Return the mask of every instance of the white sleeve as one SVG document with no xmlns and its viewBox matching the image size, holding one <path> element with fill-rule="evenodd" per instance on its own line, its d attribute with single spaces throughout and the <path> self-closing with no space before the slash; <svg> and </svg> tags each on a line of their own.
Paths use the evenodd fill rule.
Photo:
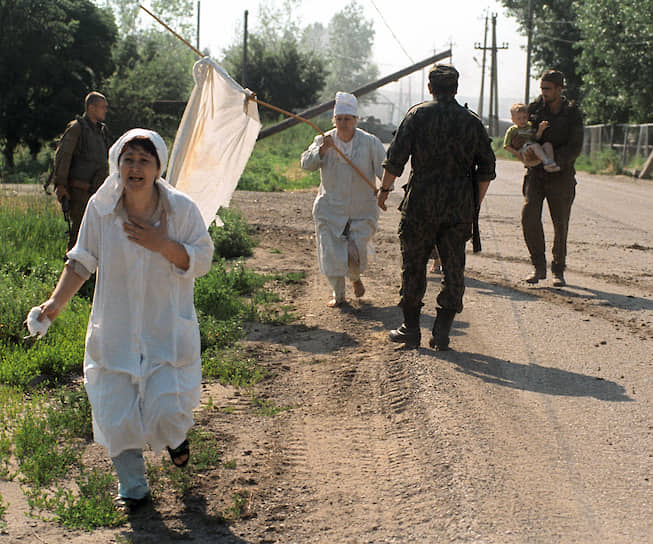
<svg viewBox="0 0 653 544">
<path fill-rule="evenodd" d="M 325 163 L 319 154 L 319 149 L 323 141 L 322 135 L 317 135 L 314 140 L 307 150 L 302 153 L 301 160 L 301 168 L 310 171 L 314 171 L 320 168 Z"/>
<path fill-rule="evenodd" d="M 79 262 L 88 272 L 93 273 L 97 270 L 99 254 L 100 222 L 100 216 L 92 198 L 87 206 L 81 223 L 77 240 L 73 248 L 66 254 L 69 260 Z"/>
</svg>

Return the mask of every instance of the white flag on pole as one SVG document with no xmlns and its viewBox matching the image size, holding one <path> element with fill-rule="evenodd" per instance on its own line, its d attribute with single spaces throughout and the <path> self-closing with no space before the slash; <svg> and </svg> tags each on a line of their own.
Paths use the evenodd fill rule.
<svg viewBox="0 0 653 544">
<path fill-rule="evenodd" d="M 219 225 L 223 224 L 217 215 L 218 208 L 228 206 L 239 179 L 251 154 L 261 126 L 256 103 L 246 99 L 248 92 L 232 79 L 225 70 L 208 56 L 194 64 L 193 72 L 195 83 L 177 132 L 169 163 L 167 181 L 178 189 L 191 197 L 199 207 L 207 227 L 214 221 Z"/>
</svg>

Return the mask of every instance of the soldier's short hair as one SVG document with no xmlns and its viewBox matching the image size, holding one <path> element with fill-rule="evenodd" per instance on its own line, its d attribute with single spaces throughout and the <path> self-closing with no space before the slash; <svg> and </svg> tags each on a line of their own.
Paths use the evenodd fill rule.
<svg viewBox="0 0 653 544">
<path fill-rule="evenodd" d="M 526 104 L 519 102 L 512 104 L 510 108 L 510 114 L 528 112 L 528 107 Z"/>
<path fill-rule="evenodd" d="M 429 72 L 429 82 L 431 87 L 431 91 L 434 95 L 441 94 L 454 94 L 457 90 L 459 73 L 453 66 L 444 64 L 436 64 Z"/>
<path fill-rule="evenodd" d="M 106 101 L 105 96 L 100 93 L 96 91 L 92 91 L 86 95 L 84 103 L 85 105 L 85 111 L 88 111 L 89 106 L 90 106 L 102 101 Z"/>
<path fill-rule="evenodd" d="M 542 81 L 550 82 L 559 87 L 565 87 L 565 81 L 564 74 L 560 71 L 553 69 L 549 69 L 544 72 L 541 78 L 541 82 Z"/>
</svg>

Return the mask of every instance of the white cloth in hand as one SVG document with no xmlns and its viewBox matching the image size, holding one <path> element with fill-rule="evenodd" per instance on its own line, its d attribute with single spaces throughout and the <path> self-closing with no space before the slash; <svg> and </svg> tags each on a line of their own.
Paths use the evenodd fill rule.
<svg viewBox="0 0 653 544">
<path fill-rule="evenodd" d="M 42 321 L 37 321 L 42 312 L 40 307 L 36 306 L 31 309 L 25 322 L 30 333 L 29 335 L 24 337 L 25 339 L 30 338 L 35 336 L 40 339 L 45 336 L 51 324 L 49 317 L 44 317 Z"/>
</svg>

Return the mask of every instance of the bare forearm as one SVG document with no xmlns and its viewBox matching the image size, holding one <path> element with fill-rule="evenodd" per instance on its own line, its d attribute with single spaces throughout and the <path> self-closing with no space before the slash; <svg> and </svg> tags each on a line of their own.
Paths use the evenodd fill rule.
<svg viewBox="0 0 653 544">
<path fill-rule="evenodd" d="M 65 266 L 61 276 L 52 294 L 48 300 L 41 305 L 42 315 L 48 317 L 52 322 L 84 283 L 85 279 L 73 271 L 69 266 Z"/>
<path fill-rule="evenodd" d="M 479 206 L 483 200 L 486 194 L 489 187 L 490 183 L 489 181 L 480 181 L 478 182 L 479 188 Z"/>
</svg>

